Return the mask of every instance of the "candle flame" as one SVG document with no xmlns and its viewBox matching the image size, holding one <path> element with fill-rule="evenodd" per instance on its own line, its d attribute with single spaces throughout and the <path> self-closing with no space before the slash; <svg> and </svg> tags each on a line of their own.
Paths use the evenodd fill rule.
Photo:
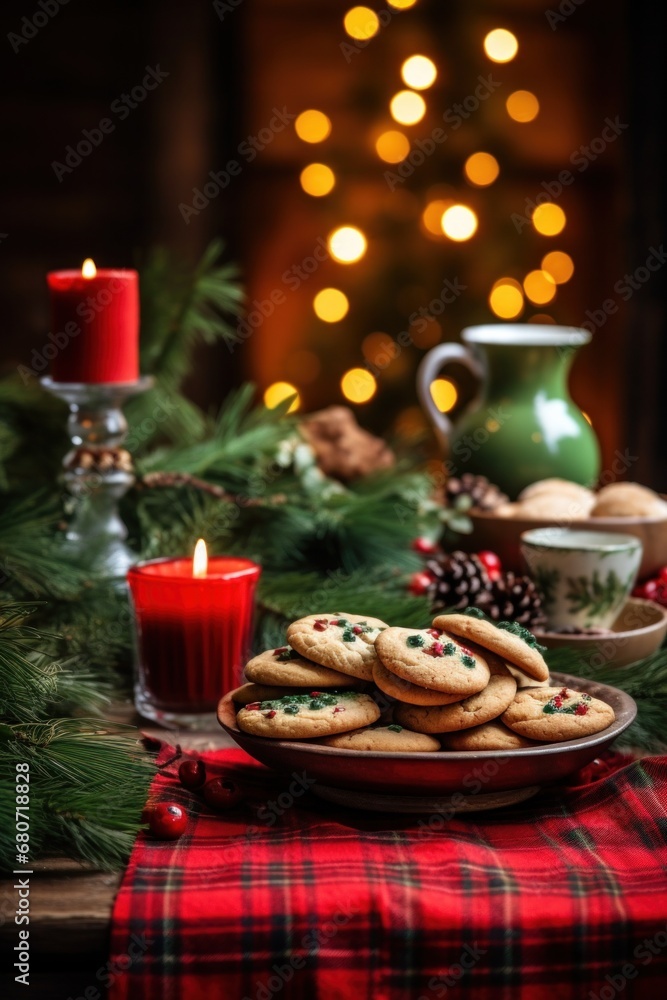
<svg viewBox="0 0 667 1000">
<path fill-rule="evenodd" d="M 206 544 L 203 539 L 199 539 L 196 544 L 194 552 L 193 563 L 193 577 L 204 577 L 207 575 L 208 561 L 208 557 Z"/>
<path fill-rule="evenodd" d="M 82 277 L 89 279 L 95 277 L 97 273 L 97 269 L 95 263 L 90 257 L 84 260 L 81 270 Z"/>
</svg>

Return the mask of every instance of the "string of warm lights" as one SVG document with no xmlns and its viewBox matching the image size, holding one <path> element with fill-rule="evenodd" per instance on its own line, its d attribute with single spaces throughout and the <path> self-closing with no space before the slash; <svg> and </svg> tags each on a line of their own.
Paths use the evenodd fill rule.
<svg viewBox="0 0 667 1000">
<path fill-rule="evenodd" d="M 438 68 L 431 57 L 418 52 L 405 59 L 400 67 L 401 88 L 390 97 L 387 112 L 399 128 L 382 128 L 375 133 L 374 146 L 378 158 L 389 165 L 401 165 L 413 150 L 407 131 L 423 120 L 428 110 L 425 94 L 438 78 Z M 541 308 L 555 301 L 558 286 L 570 280 L 575 270 L 572 258 L 561 249 L 544 253 L 539 266 L 529 271 L 521 281 L 511 276 L 501 276 L 492 284 L 487 301 L 492 314 L 503 321 L 520 319 L 528 302 Z M 437 195 L 432 189 L 420 217 L 421 231 L 427 238 L 463 243 L 475 237 L 479 227 L 478 213 L 464 200 L 449 196 L 450 188 Z M 348 267 L 361 261 L 368 249 L 367 237 L 358 226 L 347 223 L 336 227 L 326 239 L 332 261 Z M 484 149 L 470 153 L 461 167 L 463 180 L 474 189 L 485 189 L 497 182 L 502 169 L 497 157 Z M 350 312 L 350 299 L 340 287 L 324 287 L 313 296 L 312 307 L 316 317 L 329 325 L 341 322 Z M 349 38 L 364 44 L 378 34 L 384 22 L 372 8 L 361 4 L 350 8 L 343 17 L 343 26 Z M 355 404 L 367 403 L 377 392 L 377 379 L 368 368 L 354 367 L 343 373 L 339 384 L 344 398 Z M 305 194 L 317 198 L 327 197 L 336 187 L 337 179 L 333 167 L 319 160 L 304 165 L 299 181 Z M 298 138 L 307 144 L 323 144 L 332 133 L 332 121 L 322 110 L 312 108 L 302 111 L 293 124 Z M 491 62 L 505 65 L 517 57 L 520 46 L 515 34 L 502 26 L 488 31 L 482 42 L 483 52 Z M 535 233 L 548 238 L 558 236 L 566 226 L 566 214 L 559 205 L 549 201 L 536 205 L 529 219 Z M 529 90 L 517 89 L 508 96 L 504 105 L 509 119 L 520 126 L 534 121 L 541 111 L 538 97 Z M 433 381 L 430 393 L 441 412 L 449 412 L 456 404 L 459 393 L 454 380 L 440 376 Z M 410 333 L 414 344 L 424 351 L 439 342 L 443 332 L 437 320 L 430 316 Z M 368 334 L 361 347 L 371 369 L 375 359 L 391 351 L 392 337 L 381 332 Z M 263 398 L 270 407 L 293 395 L 291 410 L 298 409 L 300 399 L 297 387 L 283 380 L 268 387 Z M 388 7 L 401 12 L 415 6 L 419 0 L 387 0 Z M 536 314 L 531 321 L 552 322 L 551 316 Z"/>
</svg>

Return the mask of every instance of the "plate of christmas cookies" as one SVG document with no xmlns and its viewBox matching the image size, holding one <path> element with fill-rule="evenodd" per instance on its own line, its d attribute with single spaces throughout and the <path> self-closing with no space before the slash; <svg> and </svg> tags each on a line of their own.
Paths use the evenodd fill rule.
<svg viewBox="0 0 667 1000">
<path fill-rule="evenodd" d="M 220 700 L 218 721 L 239 746 L 257 760 L 280 771 L 305 773 L 313 779 L 313 791 L 325 799 L 352 806 L 401 812 L 422 812 L 445 808 L 455 812 L 491 808 L 525 799 L 590 762 L 630 725 L 637 712 L 633 699 L 619 689 L 559 673 L 551 675 L 536 636 L 514 622 L 491 622 L 477 608 L 437 616 L 428 629 L 391 626 L 374 617 L 340 612 L 313 614 L 292 623 L 286 630 L 285 645 L 255 655 L 245 667 L 246 683 Z"/>
</svg>

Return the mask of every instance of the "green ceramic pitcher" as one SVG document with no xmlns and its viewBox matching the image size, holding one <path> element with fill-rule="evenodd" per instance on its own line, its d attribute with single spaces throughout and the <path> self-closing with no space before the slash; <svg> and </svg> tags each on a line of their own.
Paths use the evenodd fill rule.
<svg viewBox="0 0 667 1000">
<path fill-rule="evenodd" d="M 595 433 L 569 395 L 567 385 L 569 369 L 577 350 L 591 340 L 591 334 L 584 329 L 539 325 L 499 324 L 466 328 L 462 333 L 463 344 L 449 343 L 438 345 L 425 356 L 418 371 L 417 388 L 422 405 L 432 421 L 444 450 L 449 474 L 458 475 L 468 472 L 483 475 L 514 499 L 524 487 L 537 480 L 549 477 L 559 477 L 590 486 L 594 485 L 600 472 L 600 451 Z M 445 365 L 452 362 L 464 364 L 481 382 L 481 391 L 455 424 L 435 406 L 430 389 L 431 384 Z"/>
</svg>

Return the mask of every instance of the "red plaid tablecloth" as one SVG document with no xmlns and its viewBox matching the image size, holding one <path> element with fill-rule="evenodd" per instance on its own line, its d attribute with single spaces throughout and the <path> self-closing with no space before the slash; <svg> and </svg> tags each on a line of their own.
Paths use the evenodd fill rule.
<svg viewBox="0 0 667 1000">
<path fill-rule="evenodd" d="M 114 908 L 111 968 L 112 1000 L 413 1000 L 437 1000 L 451 996 L 484 1000 L 606 1000 L 663 996 L 667 974 L 667 756 L 632 762 L 615 755 L 580 772 L 575 783 L 509 809 L 451 819 L 393 818 L 343 810 L 305 794 L 300 776 L 280 777 L 234 749 L 204 755 L 210 773 L 231 775 L 248 789 L 249 800 L 229 813 L 216 815 L 164 773 L 155 780 L 158 794 L 186 805 L 192 816 L 187 834 L 174 844 L 139 836 Z"/>
</svg>

